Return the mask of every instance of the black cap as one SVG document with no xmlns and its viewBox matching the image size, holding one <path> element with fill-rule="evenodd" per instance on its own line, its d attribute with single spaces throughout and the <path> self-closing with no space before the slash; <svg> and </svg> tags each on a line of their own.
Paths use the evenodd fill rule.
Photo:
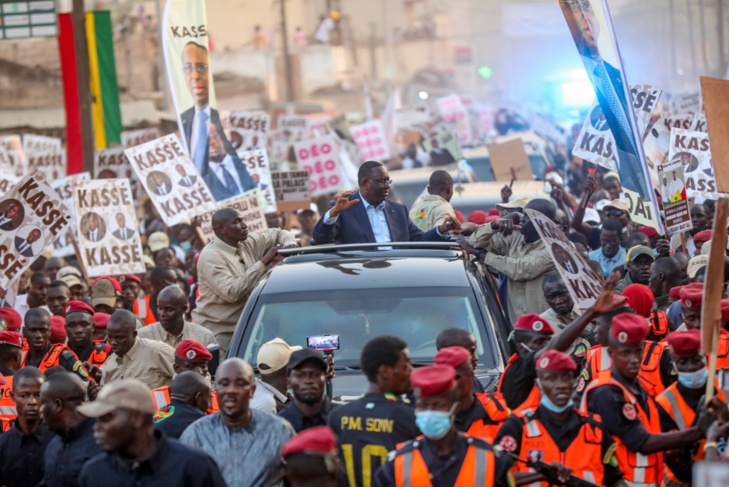
<svg viewBox="0 0 729 487">
<path fill-rule="evenodd" d="M 303 364 L 304 362 L 311 361 L 315 362 L 318 365 L 325 371 L 327 370 L 327 364 L 321 353 L 310 348 L 303 348 L 292 353 L 287 366 L 287 373 Z"/>
</svg>

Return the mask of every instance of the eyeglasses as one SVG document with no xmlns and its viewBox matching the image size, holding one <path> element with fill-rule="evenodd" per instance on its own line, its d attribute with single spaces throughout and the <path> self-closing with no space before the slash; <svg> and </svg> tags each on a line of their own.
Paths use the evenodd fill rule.
<svg viewBox="0 0 729 487">
<path fill-rule="evenodd" d="M 183 71 L 188 75 L 195 71 L 200 75 L 204 75 L 208 73 L 209 67 L 207 64 L 194 64 L 196 65 L 187 64 L 183 67 Z"/>
<path fill-rule="evenodd" d="M 380 186 L 388 186 L 388 187 L 392 184 L 392 180 L 390 179 L 375 179 L 369 178 L 370 180 Z"/>
<path fill-rule="evenodd" d="M 619 242 L 616 240 L 614 240 L 600 239 L 600 244 L 603 245 L 610 245 L 614 246 L 618 245 Z"/>
<path fill-rule="evenodd" d="M 573 11 L 579 11 L 594 12 L 593 8 L 589 0 L 565 0 L 564 3 Z"/>
<path fill-rule="evenodd" d="M 606 212 L 606 216 L 613 218 L 618 218 L 623 216 L 626 212 L 622 210 L 611 210 Z"/>
</svg>

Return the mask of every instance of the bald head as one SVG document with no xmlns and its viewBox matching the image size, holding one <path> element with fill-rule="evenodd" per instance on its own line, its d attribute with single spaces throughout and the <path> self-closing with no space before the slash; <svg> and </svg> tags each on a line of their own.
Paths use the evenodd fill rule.
<svg viewBox="0 0 729 487">
<path fill-rule="evenodd" d="M 221 225 L 231 220 L 235 219 L 238 215 L 238 211 L 233 208 L 223 208 L 216 211 L 213 215 L 212 219 L 211 224 L 214 230 Z"/>
<path fill-rule="evenodd" d="M 196 396 L 203 395 L 207 397 L 210 391 L 210 387 L 203 376 L 193 371 L 186 371 L 177 375 L 170 385 L 169 390 L 171 399 L 181 401 L 187 403 L 195 399 Z"/>
<path fill-rule="evenodd" d="M 546 199 L 538 198 L 539 199 L 534 199 L 528 202 L 525 208 L 533 210 L 541 213 L 551 220 L 556 222 L 556 206 L 550 201 Z"/>
<path fill-rule="evenodd" d="M 124 309 L 119 309 L 112 314 L 107 325 L 107 329 L 110 333 L 112 330 L 130 332 L 136 329 L 136 316 L 131 312 Z"/>
<path fill-rule="evenodd" d="M 177 305 L 187 305 L 187 298 L 183 290 L 179 286 L 175 285 L 171 285 L 166 287 L 159 293 L 158 298 L 158 302 L 161 301 L 169 302 L 173 303 Z"/>
<path fill-rule="evenodd" d="M 226 377 L 230 375 L 235 375 L 242 374 L 248 376 L 252 380 L 254 373 L 252 366 L 246 361 L 238 357 L 234 357 L 225 360 L 221 363 L 216 372 L 216 381 L 219 381 L 222 377 Z"/>
<path fill-rule="evenodd" d="M 42 394 L 52 400 L 59 399 L 63 401 L 74 401 L 83 402 L 86 397 L 86 387 L 78 375 L 67 372 L 53 374 L 45 380 L 42 390 Z"/>
</svg>

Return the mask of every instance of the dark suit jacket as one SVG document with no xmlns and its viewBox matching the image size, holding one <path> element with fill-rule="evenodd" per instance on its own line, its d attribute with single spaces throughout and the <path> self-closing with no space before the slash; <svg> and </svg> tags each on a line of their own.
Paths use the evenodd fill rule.
<svg viewBox="0 0 729 487">
<path fill-rule="evenodd" d="M 32 243 L 25 251 L 21 252 L 20 252 L 22 256 L 29 257 L 33 256 Z M 21 244 L 27 240 L 16 236 L 15 241 L 16 249 L 18 249 Z"/>
<path fill-rule="evenodd" d="M 179 185 L 183 187 L 189 187 L 193 186 L 196 182 L 196 176 L 187 174 L 189 175 L 186 177 L 190 180 L 190 184 L 186 183 L 184 178 L 180 179 Z"/>
<path fill-rule="evenodd" d="M 130 229 L 126 228 L 120 228 L 118 229 L 112 233 L 116 238 L 124 240 L 130 238 L 134 235 L 134 231 Z"/>
<path fill-rule="evenodd" d="M 195 113 L 195 108 L 194 106 L 181 114 L 180 117 L 183 127 L 183 131 L 188 150 L 191 151 L 191 141 L 193 124 Z M 215 126 L 218 134 L 223 142 L 225 151 L 229 154 L 235 154 L 235 151 L 225 135 L 220 119 L 218 111 L 215 109 L 211 108 L 210 113 L 210 119 Z M 201 175 L 205 178 L 209 170 L 208 164 L 209 160 L 207 151 L 206 151 L 203 168 L 201 170 Z M 193 156 L 192 152 L 189 153 L 191 159 Z"/>
<path fill-rule="evenodd" d="M 202 177 L 213 194 L 214 198 L 218 201 L 233 197 L 239 193 L 230 191 L 222 180 L 218 178 L 214 171 L 208 169 L 207 173 Z M 235 152 L 229 155 L 232 159 L 244 192 L 254 189 L 256 185 L 245 166 Z"/>
<path fill-rule="evenodd" d="M 373 231 L 363 201 L 361 201 L 338 215 L 337 221 L 332 225 L 325 225 L 323 216 L 318 222 L 313 231 L 313 239 L 318 245 L 331 243 L 340 244 L 367 243 L 376 243 Z M 424 233 L 409 218 L 407 208 L 401 204 L 387 200 L 385 200 L 385 214 L 390 232 L 392 242 L 423 241 L 445 241 L 438 234 L 436 228 Z M 361 198 L 359 191 L 351 196 L 350 200 Z"/>
</svg>

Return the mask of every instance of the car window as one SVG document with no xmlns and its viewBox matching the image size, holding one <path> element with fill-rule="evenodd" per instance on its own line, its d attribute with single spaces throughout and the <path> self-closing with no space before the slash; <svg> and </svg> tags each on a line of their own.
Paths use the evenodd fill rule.
<svg viewBox="0 0 729 487">
<path fill-rule="evenodd" d="M 260 298 L 249 320 L 238 355 L 254 364 L 260 345 L 278 336 L 291 345 L 305 346 L 307 336 L 334 334 L 340 335 L 340 349 L 334 353 L 338 366 L 358 365 L 362 348 L 367 341 L 378 335 L 389 334 L 398 336 L 408 343 L 413 362 L 431 362 L 437 351 L 435 341 L 438 334 L 447 327 L 467 328 L 477 339 L 479 362 L 488 367 L 495 366 L 496 361 L 492 354 L 496 347 L 492 346 L 493 336 L 488 334 L 471 287 L 457 288 L 400 288 L 369 290 L 334 290 L 328 293 L 312 292 L 272 294 Z"/>
</svg>

